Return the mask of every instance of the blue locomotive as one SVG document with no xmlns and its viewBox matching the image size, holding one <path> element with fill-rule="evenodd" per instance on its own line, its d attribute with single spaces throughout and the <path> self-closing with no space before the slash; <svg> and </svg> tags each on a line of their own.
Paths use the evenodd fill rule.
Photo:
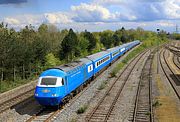
<svg viewBox="0 0 180 122">
<path fill-rule="evenodd" d="M 112 62 L 116 60 L 125 53 L 132 48 L 137 45 L 141 42 L 137 40 L 132 42 L 124 44 L 123 45 L 112 48 L 105 51 L 100 52 L 90 55 L 85 58 L 80 59 L 79 61 L 75 61 L 68 64 L 61 65 L 61 66 L 49 69 L 45 71 L 40 75 L 37 86 L 36 87 L 34 95 L 36 100 L 42 105 L 45 106 L 55 106 L 66 102 L 70 99 L 76 94 L 81 91 L 84 85 L 86 85 L 95 77 L 105 68 L 111 64 Z"/>
</svg>

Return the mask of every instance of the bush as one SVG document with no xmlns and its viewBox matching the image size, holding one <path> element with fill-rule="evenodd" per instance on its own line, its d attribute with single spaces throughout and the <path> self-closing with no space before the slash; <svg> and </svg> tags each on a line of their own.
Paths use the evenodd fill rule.
<svg viewBox="0 0 180 122">
<path fill-rule="evenodd" d="M 98 90 L 100 90 L 104 89 L 107 83 L 107 81 L 105 81 L 102 83 L 101 84 L 98 88 Z"/>
<path fill-rule="evenodd" d="M 87 105 L 84 105 L 80 107 L 76 112 L 77 114 L 81 114 L 85 112 L 88 107 Z"/>
<path fill-rule="evenodd" d="M 162 105 L 158 100 L 151 106 L 156 107 L 161 106 Z"/>
<path fill-rule="evenodd" d="M 110 74 L 110 78 L 115 77 L 116 77 L 116 72 L 114 71 L 113 70 Z"/>
</svg>

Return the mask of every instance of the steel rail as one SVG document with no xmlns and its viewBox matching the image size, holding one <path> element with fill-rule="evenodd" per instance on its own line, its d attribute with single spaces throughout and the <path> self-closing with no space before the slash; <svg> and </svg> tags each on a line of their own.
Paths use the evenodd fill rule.
<svg viewBox="0 0 180 122">
<path fill-rule="evenodd" d="M 110 106 L 110 108 L 109 108 L 104 120 L 105 121 L 107 121 L 108 117 L 109 117 L 111 112 L 112 112 L 112 108 L 113 109 L 116 102 L 124 86 L 125 85 L 129 75 L 130 75 L 135 66 L 139 60 L 147 51 L 144 52 L 139 54 L 132 60 L 130 62 L 121 73 L 115 80 L 108 90 L 106 92 L 104 96 L 102 97 L 93 110 L 90 114 L 90 115 L 86 117 L 86 121 L 90 121 L 93 116 L 98 109 L 98 108 L 102 103 L 106 97 L 106 95 L 107 97 L 113 87 L 122 75 L 128 68 L 133 62 L 135 59 L 138 59 L 135 63 L 131 69 L 131 70 L 126 79 L 121 86 L 121 87 L 118 91 L 114 99 L 113 100 L 112 104 Z"/>
</svg>

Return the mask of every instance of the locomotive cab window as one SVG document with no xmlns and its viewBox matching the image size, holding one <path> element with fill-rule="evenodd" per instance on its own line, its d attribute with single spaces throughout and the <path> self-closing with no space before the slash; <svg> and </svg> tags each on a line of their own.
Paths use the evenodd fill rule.
<svg viewBox="0 0 180 122">
<path fill-rule="evenodd" d="M 56 85 L 57 78 L 42 78 L 41 80 L 41 84 L 39 85 Z"/>
<path fill-rule="evenodd" d="M 60 86 L 64 85 L 64 80 L 62 78 L 58 77 L 42 77 L 44 78 L 40 78 L 39 81 L 38 85 L 43 86 L 47 86 L 45 87 L 52 86 Z"/>
</svg>

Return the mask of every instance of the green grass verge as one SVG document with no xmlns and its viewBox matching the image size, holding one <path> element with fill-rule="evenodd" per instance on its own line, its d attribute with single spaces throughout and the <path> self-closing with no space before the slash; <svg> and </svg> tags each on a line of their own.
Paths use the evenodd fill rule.
<svg viewBox="0 0 180 122">
<path fill-rule="evenodd" d="M 138 47 L 129 53 L 122 61 L 123 62 L 118 63 L 116 67 L 114 68 L 110 74 L 110 75 L 113 74 L 113 76 L 117 76 L 116 75 L 118 72 L 120 70 L 133 58 L 138 54 L 144 51 L 145 49 L 155 47 L 157 46 L 157 42 L 160 46 L 161 45 L 168 42 L 168 40 L 160 40 L 162 41 L 156 40 L 158 41 L 151 40 L 147 40 L 145 41 Z"/>
<path fill-rule="evenodd" d="M 10 90 L 25 84 L 29 83 L 29 82 L 34 80 L 38 78 L 36 77 L 32 78 L 34 79 L 26 79 L 22 80 L 21 78 L 21 80 L 11 81 L 2 81 L 0 84 L 0 93 L 2 93 Z"/>
</svg>

